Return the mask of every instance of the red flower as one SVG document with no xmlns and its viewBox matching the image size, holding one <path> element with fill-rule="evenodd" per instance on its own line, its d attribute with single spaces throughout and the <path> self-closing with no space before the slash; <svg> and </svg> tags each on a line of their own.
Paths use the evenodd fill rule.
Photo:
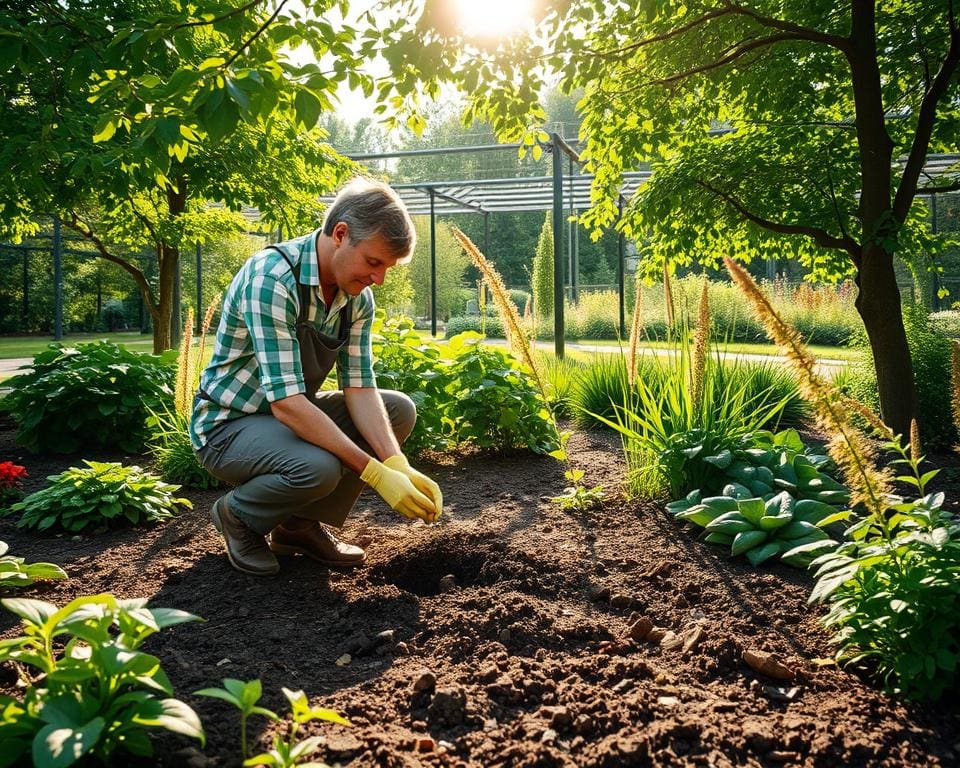
<svg viewBox="0 0 960 768">
<path fill-rule="evenodd" d="M 0 487 L 13 488 L 11 487 L 19 486 L 23 478 L 29 476 L 26 470 L 23 466 L 17 465 L 10 461 L 0 462 Z"/>
</svg>

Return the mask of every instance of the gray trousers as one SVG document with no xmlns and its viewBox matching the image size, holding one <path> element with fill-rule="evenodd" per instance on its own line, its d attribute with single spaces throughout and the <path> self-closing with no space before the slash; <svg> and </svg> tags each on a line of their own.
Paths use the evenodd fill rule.
<svg viewBox="0 0 960 768">
<path fill-rule="evenodd" d="M 337 527 L 341 526 L 352 509 L 364 486 L 357 474 L 343 466 L 335 455 L 296 436 L 294 432 L 270 414 L 254 414 L 230 420 L 212 432 L 206 444 L 197 454 L 201 464 L 214 476 L 235 486 L 229 497 L 232 511 L 251 529 L 263 535 L 292 516 L 316 520 Z M 406 439 L 416 424 L 416 408 L 411 399 L 403 393 L 390 390 L 379 390 L 394 432 L 400 444 Z M 346 407 L 343 393 L 339 391 L 318 392 L 315 404 L 334 421 L 341 430 L 362 449 L 372 454 L 371 449 L 352 422 Z"/>
</svg>

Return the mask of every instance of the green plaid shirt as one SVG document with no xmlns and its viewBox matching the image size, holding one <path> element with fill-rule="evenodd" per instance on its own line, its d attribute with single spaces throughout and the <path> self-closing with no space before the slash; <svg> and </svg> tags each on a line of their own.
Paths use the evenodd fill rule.
<svg viewBox="0 0 960 768">
<path fill-rule="evenodd" d="M 274 250 L 265 249 L 251 257 L 232 280 L 225 296 L 212 359 L 201 375 L 200 387 L 212 400 L 197 399 L 190 424 L 191 441 L 195 449 L 201 448 L 214 428 L 225 421 L 249 414 L 270 412 L 270 402 L 306 392 L 295 330 L 299 301 L 295 280 L 286 260 Z M 375 387 L 371 334 L 375 305 L 372 290 L 368 286 L 356 298 L 338 290 L 331 307 L 327 308 L 320 293 L 316 245 L 317 232 L 278 244 L 294 265 L 300 263 L 300 282 L 314 287 L 308 317 L 325 335 L 338 336 L 341 311 L 348 300 L 353 302 L 351 327 L 348 339 L 339 353 L 336 368 L 340 387 Z"/>
</svg>

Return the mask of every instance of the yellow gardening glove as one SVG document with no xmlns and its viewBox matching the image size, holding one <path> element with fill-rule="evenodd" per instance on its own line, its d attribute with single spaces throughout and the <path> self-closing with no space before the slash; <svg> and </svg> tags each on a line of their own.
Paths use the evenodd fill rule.
<svg viewBox="0 0 960 768">
<path fill-rule="evenodd" d="M 404 473 L 388 467 L 372 457 L 359 478 L 369 485 L 384 499 L 391 508 L 409 518 L 420 518 L 430 522 L 435 518 L 434 503 L 430 498 L 419 491 Z"/>
<path fill-rule="evenodd" d="M 411 467 L 406 457 L 402 454 L 398 454 L 384 460 L 384 465 L 401 472 L 407 476 L 418 490 L 433 499 L 435 508 L 434 520 L 442 514 L 443 508 L 443 498 L 441 490 L 438 484 L 430 478 Z"/>
</svg>

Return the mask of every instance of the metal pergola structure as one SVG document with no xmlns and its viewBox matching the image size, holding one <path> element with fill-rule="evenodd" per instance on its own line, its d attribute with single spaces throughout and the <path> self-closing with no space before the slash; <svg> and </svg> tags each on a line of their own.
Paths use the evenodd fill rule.
<svg viewBox="0 0 960 768">
<path fill-rule="evenodd" d="M 590 191 L 593 175 L 579 173 L 580 154 L 562 137 L 554 133 L 540 147 L 551 157 L 552 175 L 543 176 L 403 183 L 392 184 L 412 215 L 430 215 L 431 293 L 431 334 L 437 336 L 436 293 L 436 241 L 435 224 L 437 215 L 470 213 L 484 215 L 484 251 L 489 249 L 489 214 L 497 212 L 523 212 L 552 210 L 554 249 L 554 339 L 556 356 L 564 357 L 564 211 L 573 212 L 591 207 Z M 517 150 L 521 144 L 486 145 L 346 155 L 356 161 L 383 160 L 414 156 L 434 156 L 446 154 Z M 621 335 L 625 334 L 625 243 L 622 234 L 618 241 L 619 324 Z M 650 175 L 649 169 L 624 174 L 619 199 L 621 211 L 624 203 Z M 569 246 L 571 290 L 576 298 L 578 274 L 576 233 L 572 233 Z M 564 159 L 568 165 L 564 174 Z"/>
</svg>

